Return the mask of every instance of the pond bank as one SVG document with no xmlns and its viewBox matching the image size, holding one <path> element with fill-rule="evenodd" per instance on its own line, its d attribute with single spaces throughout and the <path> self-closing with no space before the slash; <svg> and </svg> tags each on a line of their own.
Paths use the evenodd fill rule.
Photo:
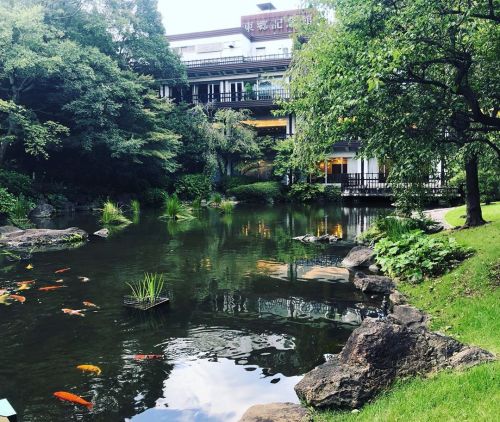
<svg viewBox="0 0 500 422">
<path fill-rule="evenodd" d="M 485 348 L 497 354 L 500 350 L 500 325 L 498 320 L 500 252 L 500 213 L 492 207 L 485 207 L 485 213 L 492 222 L 482 227 L 455 232 L 444 232 L 437 236 L 454 236 L 462 246 L 472 247 L 476 251 L 474 256 L 464 262 L 457 268 L 441 277 L 428 280 L 418 285 L 400 285 L 410 302 L 431 315 L 430 328 L 444 332 L 461 341 Z M 354 413 L 330 410 L 313 412 L 310 417 L 318 421 L 349 421 L 442 420 L 494 420 L 500 412 L 500 389 L 497 381 L 500 370 L 500 362 L 493 362 L 462 371 L 443 371 L 426 377 L 397 382 L 388 392 Z M 452 211 L 452 215 L 463 211 L 458 208 Z"/>
</svg>

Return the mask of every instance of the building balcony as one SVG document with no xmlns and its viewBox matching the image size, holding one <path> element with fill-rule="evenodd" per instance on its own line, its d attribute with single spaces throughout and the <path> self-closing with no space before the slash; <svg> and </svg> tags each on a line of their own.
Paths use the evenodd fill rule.
<svg viewBox="0 0 500 422">
<path fill-rule="evenodd" d="M 198 67 L 218 65 L 241 64 L 252 63 L 265 61 L 282 60 L 288 60 L 292 58 L 290 52 L 285 54 L 264 55 L 256 56 L 252 56 L 246 57 L 244 56 L 226 57 L 207 59 L 193 60 L 187 61 L 183 61 L 183 64 L 188 68 L 193 68 Z"/>
<path fill-rule="evenodd" d="M 188 78 L 200 78 L 215 77 L 231 75 L 240 75 L 252 73 L 283 72 L 287 70 L 291 61 L 291 53 L 281 54 L 244 57 L 244 56 L 226 57 L 185 61 L 182 62 L 186 66 Z"/>
<path fill-rule="evenodd" d="M 212 94 L 184 95 L 182 100 L 189 103 L 198 104 L 208 104 L 218 108 L 246 108 L 271 107 L 276 106 L 276 101 L 289 99 L 289 91 L 285 89 L 265 89 L 263 90 L 255 90 L 251 92 L 243 92 L 221 93 Z"/>
</svg>

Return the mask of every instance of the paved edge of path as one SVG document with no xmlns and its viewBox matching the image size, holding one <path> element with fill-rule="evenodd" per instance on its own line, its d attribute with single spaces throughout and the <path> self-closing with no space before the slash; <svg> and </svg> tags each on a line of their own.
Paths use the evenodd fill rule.
<svg viewBox="0 0 500 422">
<path fill-rule="evenodd" d="M 443 225 L 444 229 L 451 229 L 455 227 L 455 226 L 450 225 L 445 219 L 445 215 L 450 211 L 456 208 L 457 207 L 452 207 L 448 208 L 440 208 L 423 211 L 425 215 L 432 220 L 437 222 Z"/>
</svg>

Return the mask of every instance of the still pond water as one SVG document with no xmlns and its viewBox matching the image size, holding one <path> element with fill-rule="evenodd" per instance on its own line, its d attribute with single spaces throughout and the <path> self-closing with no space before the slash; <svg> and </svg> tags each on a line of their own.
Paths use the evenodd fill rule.
<svg viewBox="0 0 500 422">
<path fill-rule="evenodd" d="M 37 253 L 30 262 L 34 269 L 26 269 L 27 262 L 15 263 L 0 260 L 0 288 L 11 287 L 18 281 L 37 280 L 33 288 L 19 293 L 26 297 L 26 302 L 0 307 L 0 398 L 7 397 L 24 421 L 236 421 L 248 407 L 254 404 L 284 401 L 298 402 L 293 388 L 303 374 L 322 362 L 324 354 L 338 352 L 365 313 L 379 305 L 379 298 L 368 297 L 353 288 L 347 271 L 336 266 L 353 245 L 354 237 L 385 209 L 373 207 L 342 207 L 238 206 L 232 215 L 222 216 L 214 210 L 203 210 L 197 220 L 181 223 L 160 221 L 157 215 L 143 212 L 139 222 L 105 240 L 94 237 L 84 246 L 68 251 Z M 126 283 L 140 279 L 146 271 L 164 273 L 171 303 L 161 310 L 143 312 L 122 307 L 122 297 L 130 291 Z M 49 223 L 56 228 L 78 226 L 92 233 L 100 227 L 94 215 L 74 215 Z M 334 245 L 304 245 L 290 238 L 306 233 L 341 235 L 344 240 Z M 52 394 L 57 391 L 70 391 L 95 403 L 92 411 L 58 401 Z M 83 309 L 83 300 L 95 303 L 99 309 L 85 311 L 85 318 L 63 314 L 62 308 Z M 98 365 L 103 371 L 100 375 L 83 374 L 75 367 L 82 364 Z M 134 359 L 135 354 L 163 354 L 163 360 L 138 361 Z M 44 292 L 39 287 L 56 285 L 62 277 L 65 288 Z M 60 268 L 72 268 L 64 274 L 54 274 Z M 90 278 L 83 283 L 79 277 Z"/>
</svg>

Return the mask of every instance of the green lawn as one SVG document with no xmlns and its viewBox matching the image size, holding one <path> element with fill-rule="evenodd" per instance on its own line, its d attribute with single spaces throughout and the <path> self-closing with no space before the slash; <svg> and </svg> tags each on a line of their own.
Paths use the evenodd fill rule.
<svg viewBox="0 0 500 422">
<path fill-rule="evenodd" d="M 450 273 L 436 279 L 429 280 L 416 286 L 400 285 L 400 289 L 410 298 L 411 303 L 429 313 L 432 318 L 430 328 L 444 332 L 464 342 L 480 346 L 500 355 L 500 203 L 483 207 L 484 218 L 491 223 L 478 228 L 444 232 L 439 236 L 454 236 L 459 243 L 474 248 L 475 254 Z M 431 377 L 408 380 L 399 384 L 356 414 L 341 412 L 325 412 L 314 415 L 316 421 L 498 421 L 500 413 L 500 362 L 480 366 L 461 372 L 442 372 Z M 449 211 L 445 218 L 450 224 L 459 225 L 463 224 L 464 207 Z"/>
<path fill-rule="evenodd" d="M 460 207 L 456 208 L 447 213 L 445 218 L 450 225 L 455 226 L 461 226 L 466 222 L 464 217 L 465 213 L 465 205 Z M 482 205 L 482 209 L 483 217 L 486 221 L 495 221 L 500 219 L 500 202 L 496 202 L 488 205 Z"/>
</svg>

